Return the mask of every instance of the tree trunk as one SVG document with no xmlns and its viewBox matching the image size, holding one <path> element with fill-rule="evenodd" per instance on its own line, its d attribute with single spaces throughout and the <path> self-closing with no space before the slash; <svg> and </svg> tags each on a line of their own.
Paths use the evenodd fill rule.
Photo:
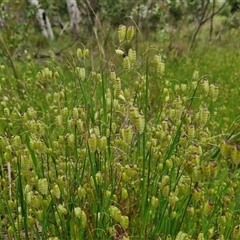
<svg viewBox="0 0 240 240">
<path fill-rule="evenodd" d="M 41 8 L 38 0 L 28 0 L 31 5 L 35 6 L 37 10 L 36 15 L 37 20 L 43 35 L 44 36 L 47 38 L 54 39 L 54 35 L 52 29 L 51 24 L 44 9 Z"/>
<path fill-rule="evenodd" d="M 71 32 L 74 34 L 78 34 L 79 30 L 79 23 L 81 19 L 80 12 L 78 8 L 76 0 L 66 0 L 69 14 L 70 20 L 70 24 Z"/>
<path fill-rule="evenodd" d="M 4 15 L 5 11 L 6 13 L 6 4 L 7 3 L 3 4 L 0 10 L 0 28 L 4 27 L 5 22 Z"/>
</svg>

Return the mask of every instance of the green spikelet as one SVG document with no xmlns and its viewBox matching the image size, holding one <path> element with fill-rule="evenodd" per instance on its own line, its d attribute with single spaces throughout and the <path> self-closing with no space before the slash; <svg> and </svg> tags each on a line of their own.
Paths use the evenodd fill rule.
<svg viewBox="0 0 240 240">
<path fill-rule="evenodd" d="M 110 79 L 111 77 L 112 82 L 115 82 L 116 78 L 116 74 L 115 70 L 111 70 L 110 75 Z"/>
<path fill-rule="evenodd" d="M 120 220 L 120 224 L 123 230 L 126 230 L 128 228 L 129 224 L 129 220 L 128 216 L 121 216 Z"/>
<path fill-rule="evenodd" d="M 126 26 L 124 25 L 120 25 L 118 28 L 118 38 L 120 43 L 124 41 L 126 34 Z"/>
<path fill-rule="evenodd" d="M 208 96 L 209 90 L 209 82 L 205 77 L 202 81 L 201 79 L 200 86 L 201 90 L 204 96 Z"/>
<path fill-rule="evenodd" d="M 128 198 L 128 193 L 127 189 L 123 187 L 121 190 L 121 199 L 124 200 Z"/>
<path fill-rule="evenodd" d="M 188 234 L 185 233 L 180 231 L 177 235 L 175 239 L 176 240 L 187 240 L 188 238 Z"/>
<path fill-rule="evenodd" d="M 67 215 L 68 212 L 66 208 L 61 204 L 59 204 L 57 208 L 60 214 L 65 215 Z"/>
<path fill-rule="evenodd" d="M 81 59 L 83 56 L 82 49 L 78 48 L 77 51 L 77 55 L 78 59 Z"/>
<path fill-rule="evenodd" d="M 160 54 L 157 54 L 155 55 L 153 60 L 154 64 L 158 65 L 159 64 L 162 62 L 162 59 Z"/>
<path fill-rule="evenodd" d="M 28 172 L 30 168 L 31 168 L 33 164 L 32 165 L 32 161 L 29 155 L 22 155 L 21 158 L 21 167 L 23 172 Z M 4 155 L 5 158 L 5 154 L 9 152 L 6 151 Z"/>
<path fill-rule="evenodd" d="M 88 140 L 89 148 L 91 152 L 95 152 L 97 148 L 97 138 L 95 134 L 93 133 L 92 133 L 89 138 Z"/>
<path fill-rule="evenodd" d="M 208 109 L 206 108 L 204 108 L 200 110 L 199 115 L 200 113 L 199 118 L 200 124 L 201 126 L 205 126 L 210 116 L 210 113 Z"/>
<path fill-rule="evenodd" d="M 209 162 L 205 161 L 202 165 L 203 173 L 205 179 L 209 179 L 211 176 L 211 171 Z"/>
<path fill-rule="evenodd" d="M 160 78 L 164 75 L 165 69 L 165 63 L 163 62 L 159 62 L 161 63 L 157 63 L 157 74 Z"/>
<path fill-rule="evenodd" d="M 137 129 L 140 134 L 143 133 L 145 126 L 145 118 L 143 114 L 139 114 L 135 119 L 134 122 L 135 120 L 135 125 Z"/>
<path fill-rule="evenodd" d="M 121 213 L 120 209 L 119 209 L 115 206 L 111 206 L 110 205 L 109 210 L 110 215 L 115 221 L 120 222 L 122 214 Z"/>
<path fill-rule="evenodd" d="M 155 209 L 158 207 L 159 203 L 159 199 L 157 197 L 153 196 L 152 195 L 151 202 L 151 206 L 154 210 Z"/>
<path fill-rule="evenodd" d="M 61 194 L 59 186 L 56 184 L 55 183 L 51 191 L 52 196 L 57 197 L 55 198 L 60 199 L 60 196 Z"/>
<path fill-rule="evenodd" d="M 75 207 L 77 208 L 74 208 L 74 212 L 75 216 L 81 220 L 81 222 L 82 228 L 86 228 L 87 224 L 87 216 L 85 212 L 79 207 Z"/>
<path fill-rule="evenodd" d="M 104 152 L 106 150 L 107 144 L 107 140 L 106 136 L 103 136 L 99 138 L 98 141 L 98 148 L 100 152 Z"/>
<path fill-rule="evenodd" d="M 240 145 L 236 145 L 236 146 L 231 148 L 231 157 L 233 161 L 235 164 L 239 164 L 240 162 Z"/>
<path fill-rule="evenodd" d="M 176 204 L 179 200 L 179 199 L 176 195 L 175 193 L 170 193 L 168 200 L 169 203 L 172 209 L 174 209 Z"/>
<path fill-rule="evenodd" d="M 89 55 L 89 49 L 85 49 L 84 48 L 83 53 L 84 58 L 87 58 Z"/>
<path fill-rule="evenodd" d="M 48 183 L 46 178 L 42 178 L 44 179 L 39 179 L 38 182 L 38 189 L 41 194 L 46 195 L 48 192 Z"/>
<path fill-rule="evenodd" d="M 238 225 L 234 227 L 232 234 L 232 238 L 233 240 L 237 240 L 240 239 L 240 225 Z"/>
<path fill-rule="evenodd" d="M 206 200 L 208 201 L 205 201 L 203 209 L 203 213 L 205 216 L 209 216 L 211 213 L 214 207 L 214 203 L 210 200 Z"/>
<path fill-rule="evenodd" d="M 130 119 L 133 124 L 135 124 L 135 119 L 139 116 L 139 112 L 137 107 L 133 106 L 129 109 Z"/>
<path fill-rule="evenodd" d="M 188 137 L 191 139 L 193 139 L 195 135 L 195 128 L 193 124 L 191 124 L 188 129 Z"/>
<path fill-rule="evenodd" d="M 131 64 L 133 65 L 136 61 L 136 50 L 135 50 L 131 48 L 128 50 L 128 54 Z"/>
<path fill-rule="evenodd" d="M 217 174 L 217 168 L 218 170 L 217 165 L 216 161 L 212 160 L 211 160 L 210 164 L 210 168 L 211 178 L 215 178 Z"/>
<path fill-rule="evenodd" d="M 129 127 L 124 128 L 122 131 L 123 140 L 128 144 L 131 144 L 133 136 L 133 131 L 132 126 L 127 126 Z"/>
<path fill-rule="evenodd" d="M 193 81 L 197 81 L 199 78 L 199 72 L 196 70 L 194 70 L 193 77 L 192 76 L 193 80 Z"/>
<path fill-rule="evenodd" d="M 120 95 L 121 89 L 121 80 L 118 76 L 115 80 L 114 85 L 114 93 L 115 97 L 118 97 Z"/>
<path fill-rule="evenodd" d="M 126 37 L 128 42 L 130 42 L 132 39 L 134 35 L 135 30 L 133 26 L 129 26 L 127 30 L 127 37 Z"/>
<path fill-rule="evenodd" d="M 192 174 L 192 181 L 195 182 L 200 182 L 202 179 L 203 175 L 203 171 L 201 167 L 199 166 L 194 166 Z"/>
<path fill-rule="evenodd" d="M 130 70 L 131 69 L 131 65 L 130 58 L 127 56 L 126 55 L 123 59 L 123 65 L 126 70 Z"/>
<path fill-rule="evenodd" d="M 202 190 L 199 188 L 194 188 L 192 191 L 192 196 L 193 200 L 197 202 L 202 199 L 202 194 L 203 196 Z"/>
<path fill-rule="evenodd" d="M 223 140 L 220 145 L 220 151 L 224 158 L 229 158 L 231 155 L 231 150 L 232 146 L 230 141 L 228 140 Z"/>
<path fill-rule="evenodd" d="M 217 99 L 219 94 L 219 86 L 216 84 L 211 84 L 209 88 L 209 96 L 214 103 Z"/>
<path fill-rule="evenodd" d="M 85 68 L 83 67 L 81 67 L 79 71 L 79 76 L 81 80 L 84 80 L 86 77 Z"/>
</svg>

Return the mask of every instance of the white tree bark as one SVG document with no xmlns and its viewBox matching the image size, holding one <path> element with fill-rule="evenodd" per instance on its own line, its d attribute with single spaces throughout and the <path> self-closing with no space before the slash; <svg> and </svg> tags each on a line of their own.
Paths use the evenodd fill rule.
<svg viewBox="0 0 240 240">
<path fill-rule="evenodd" d="M 80 12 L 78 8 L 76 0 L 66 0 L 69 14 L 70 20 L 70 25 L 71 31 L 73 34 L 77 34 L 79 31 L 79 23 L 81 19 Z"/>
<path fill-rule="evenodd" d="M 0 15 L 0 28 L 4 27 L 4 20 Z"/>
<path fill-rule="evenodd" d="M 6 4 L 6 3 L 1 6 L 0 15 L 0 28 L 4 27 L 5 21 L 4 16 L 3 16 L 6 11 L 6 7 L 7 9 Z"/>
<path fill-rule="evenodd" d="M 38 0 L 28 0 L 31 5 L 35 6 L 37 10 L 36 17 L 40 27 L 43 35 L 47 38 L 54 39 L 54 35 L 52 29 L 51 24 L 44 9 L 42 9 L 40 5 Z"/>
</svg>

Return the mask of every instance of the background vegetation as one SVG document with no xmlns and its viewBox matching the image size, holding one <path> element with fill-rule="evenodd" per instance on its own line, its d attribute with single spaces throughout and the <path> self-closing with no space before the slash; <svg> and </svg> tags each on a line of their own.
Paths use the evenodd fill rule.
<svg viewBox="0 0 240 240">
<path fill-rule="evenodd" d="M 69 18 L 64 1 L 41 1 L 41 6 L 46 10 L 53 27 L 55 39 L 51 40 L 44 38 L 38 28 L 35 17 L 36 10 L 25 1 L 8 1 L 1 2 L 0 71 L 0 198 L 0 239 L 195 239 L 240 239 L 239 197 L 239 168 L 240 158 L 239 135 L 239 51 L 239 1 L 229 1 L 219 3 L 215 1 L 133 1 L 130 5 L 128 1 L 77 1 L 81 15 L 80 31 L 76 33 L 71 32 L 68 25 Z"/>
</svg>

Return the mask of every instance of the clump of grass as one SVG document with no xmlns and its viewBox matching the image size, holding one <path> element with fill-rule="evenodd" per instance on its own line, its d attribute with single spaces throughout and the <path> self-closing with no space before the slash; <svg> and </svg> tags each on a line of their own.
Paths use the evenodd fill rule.
<svg viewBox="0 0 240 240">
<path fill-rule="evenodd" d="M 34 61 L 28 56 L 28 66 L 21 80 L 6 81 L 7 75 L 3 65 L 1 69 L 3 76 L 1 87 L 3 95 L 1 102 L 1 133 L 0 139 L 1 175 L 1 192 L 2 200 L 0 204 L 2 235 L 9 239 L 206 239 L 238 239 L 240 235 L 239 226 L 239 190 L 238 186 L 240 153 L 237 138 L 239 129 L 235 124 L 224 132 L 210 131 L 217 121 L 214 117 L 214 105 L 222 88 L 204 77 L 200 77 L 197 70 L 192 73 L 187 84 L 174 81 L 166 74 L 165 65 L 159 52 L 150 47 L 143 53 L 137 53 L 132 46 L 127 53 L 123 51 L 124 46 L 131 42 L 134 34 L 134 27 L 121 25 L 118 30 L 119 44 L 106 66 L 95 70 L 89 66 L 89 49 L 78 49 L 67 73 L 55 62 L 48 68 L 42 68 L 35 74 Z"/>
</svg>

